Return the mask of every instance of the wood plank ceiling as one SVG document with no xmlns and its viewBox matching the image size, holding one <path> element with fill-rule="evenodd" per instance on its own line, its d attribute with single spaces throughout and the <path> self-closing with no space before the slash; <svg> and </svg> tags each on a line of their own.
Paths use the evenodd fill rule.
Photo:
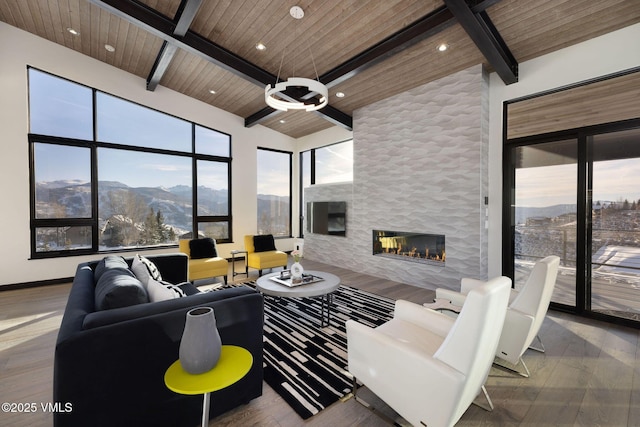
<svg viewBox="0 0 640 427">
<path fill-rule="evenodd" d="M 358 108 L 481 63 L 491 70 L 496 70 L 507 84 L 517 80 L 517 64 L 612 31 L 640 22 L 640 1 L 636 0 L 466 0 L 139 0 L 0 0 L 0 20 L 146 79 L 149 89 L 159 84 L 245 118 L 247 125 L 260 124 L 293 137 L 298 138 L 335 125 L 349 127 L 352 114 Z M 329 106 L 318 112 L 275 112 L 266 108 L 263 85 L 293 76 L 316 78 L 316 69 L 321 81 L 330 87 Z M 294 21 L 288 10 L 295 5 L 302 7 L 306 17 Z M 164 45 L 170 62 L 154 66 Z M 444 53 L 435 49 L 442 42 L 450 47 Z M 261 41 L 267 48 L 261 52 L 254 47 Z M 71 35 L 66 28 L 75 28 L 80 35 Z M 107 52 L 105 44 L 113 45 L 115 52 Z M 336 92 L 343 92 L 346 97 L 336 98 Z"/>
</svg>

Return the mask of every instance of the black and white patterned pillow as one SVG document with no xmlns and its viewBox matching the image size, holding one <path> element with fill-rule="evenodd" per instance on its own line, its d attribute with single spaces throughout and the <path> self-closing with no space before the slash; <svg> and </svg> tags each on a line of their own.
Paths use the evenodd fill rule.
<svg viewBox="0 0 640 427">
<path fill-rule="evenodd" d="M 161 275 L 158 269 L 154 263 L 145 257 L 138 254 L 137 253 L 132 262 L 131 269 L 139 281 L 146 285 L 150 278 L 157 281 L 161 281 L 162 279 Z"/>
</svg>

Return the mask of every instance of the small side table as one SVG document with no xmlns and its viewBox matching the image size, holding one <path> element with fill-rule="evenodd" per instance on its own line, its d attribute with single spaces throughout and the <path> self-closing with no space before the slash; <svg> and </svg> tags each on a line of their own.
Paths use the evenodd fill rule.
<svg viewBox="0 0 640 427">
<path fill-rule="evenodd" d="M 248 252 L 244 250 L 233 250 L 229 253 L 231 253 L 232 259 L 232 276 L 235 277 L 236 275 L 245 274 L 248 278 L 248 265 L 247 261 Z M 243 273 L 237 273 L 235 269 L 235 265 L 236 255 L 238 255 L 239 254 L 245 254 L 245 272 Z"/>
<path fill-rule="evenodd" d="M 202 426 L 206 427 L 208 424 L 210 400 L 210 393 L 223 389 L 235 383 L 244 377 L 252 367 L 253 357 L 249 351 L 241 347 L 229 345 L 222 345 L 220 359 L 214 368 L 202 374 L 191 374 L 185 371 L 178 360 L 171 365 L 165 373 L 164 380 L 167 387 L 174 392 L 186 395 L 204 394 L 203 401 Z"/>
</svg>

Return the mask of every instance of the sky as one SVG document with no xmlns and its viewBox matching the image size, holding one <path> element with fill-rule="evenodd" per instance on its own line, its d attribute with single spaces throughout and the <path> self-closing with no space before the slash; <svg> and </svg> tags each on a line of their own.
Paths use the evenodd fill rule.
<svg viewBox="0 0 640 427">
<path fill-rule="evenodd" d="M 98 91 L 96 98 L 97 112 L 96 131 L 98 141 L 187 152 L 192 152 L 192 123 L 121 99 Z M 30 98 L 30 133 L 60 136 L 93 141 L 93 128 L 92 89 L 30 68 L 29 72 Z M 163 187 L 168 188 L 178 185 L 192 185 L 191 158 L 103 148 L 98 148 L 98 180 L 103 181 L 119 181 L 131 187 Z M 48 182 L 60 180 L 90 182 L 90 152 L 89 148 L 36 144 L 36 180 Z M 198 153 L 221 156 L 230 156 L 230 136 L 222 133 L 196 125 L 196 149 Z M 217 189 L 227 189 L 227 163 L 198 161 L 198 184 Z"/>
<path fill-rule="evenodd" d="M 281 196 L 286 197 L 290 195 L 290 186 L 287 177 L 289 175 L 290 165 L 289 166 L 291 156 L 287 153 L 278 152 L 266 150 L 257 150 L 257 163 L 258 167 L 257 176 L 257 193 L 260 194 Z"/>
<path fill-rule="evenodd" d="M 98 181 L 118 181 L 132 187 L 163 187 L 168 188 L 178 185 L 184 185 L 191 186 L 191 158 L 108 149 L 98 149 Z M 86 148 L 59 146 L 44 144 L 36 144 L 36 181 L 41 182 L 48 182 L 60 180 L 75 180 L 83 182 L 90 182 L 90 150 Z M 221 185 L 216 188 L 226 188 L 226 172 L 224 182 L 208 179 L 207 184 Z"/>
<path fill-rule="evenodd" d="M 342 143 L 316 149 L 316 184 L 342 182 L 348 182 L 353 180 L 353 141 L 346 143 Z"/>
<path fill-rule="evenodd" d="M 516 169 L 516 205 L 520 207 L 542 207 L 560 204 L 575 204 L 577 191 L 576 182 L 577 166 L 574 164 Z M 624 159 L 596 162 L 593 169 L 593 191 L 592 196 L 594 201 L 617 201 L 627 199 L 631 201 L 640 199 L 640 159 Z"/>
<path fill-rule="evenodd" d="M 186 157 L 170 156 L 150 153 L 130 152 L 121 150 L 105 149 L 98 149 L 98 177 L 100 181 L 119 181 L 131 187 L 163 187 L 168 188 L 180 185 L 192 186 L 192 171 L 191 158 Z M 224 186 L 226 188 L 226 174 Z"/>
</svg>

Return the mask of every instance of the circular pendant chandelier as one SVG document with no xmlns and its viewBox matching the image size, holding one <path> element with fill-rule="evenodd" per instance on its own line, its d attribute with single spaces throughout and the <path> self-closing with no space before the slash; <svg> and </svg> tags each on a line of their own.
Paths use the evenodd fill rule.
<svg viewBox="0 0 640 427">
<path fill-rule="evenodd" d="M 278 83 L 274 85 L 267 85 L 265 89 L 265 100 L 267 104 L 273 108 L 284 111 L 291 109 L 298 110 L 315 111 L 320 109 L 328 104 L 328 90 L 326 86 L 318 81 L 306 78 L 292 77 L 286 81 Z M 316 93 L 320 96 L 318 103 L 311 102 L 316 98 L 310 98 L 307 103 L 300 101 L 286 99 L 278 94 L 287 90 L 289 87 L 293 87 Z"/>
<path fill-rule="evenodd" d="M 315 111 L 325 107 L 328 103 L 328 88 L 320 82 L 312 55 L 311 58 L 316 75 L 316 80 L 300 77 L 290 77 L 286 81 L 278 82 L 284 56 L 284 52 L 277 79 L 275 85 L 267 84 L 265 88 L 265 102 L 272 108 L 284 111 L 295 110 Z M 299 6 L 295 6 L 290 9 L 290 15 L 295 19 L 299 20 L 304 16 L 304 12 Z M 289 88 L 293 88 L 305 93 L 303 100 L 283 93 Z"/>
</svg>

